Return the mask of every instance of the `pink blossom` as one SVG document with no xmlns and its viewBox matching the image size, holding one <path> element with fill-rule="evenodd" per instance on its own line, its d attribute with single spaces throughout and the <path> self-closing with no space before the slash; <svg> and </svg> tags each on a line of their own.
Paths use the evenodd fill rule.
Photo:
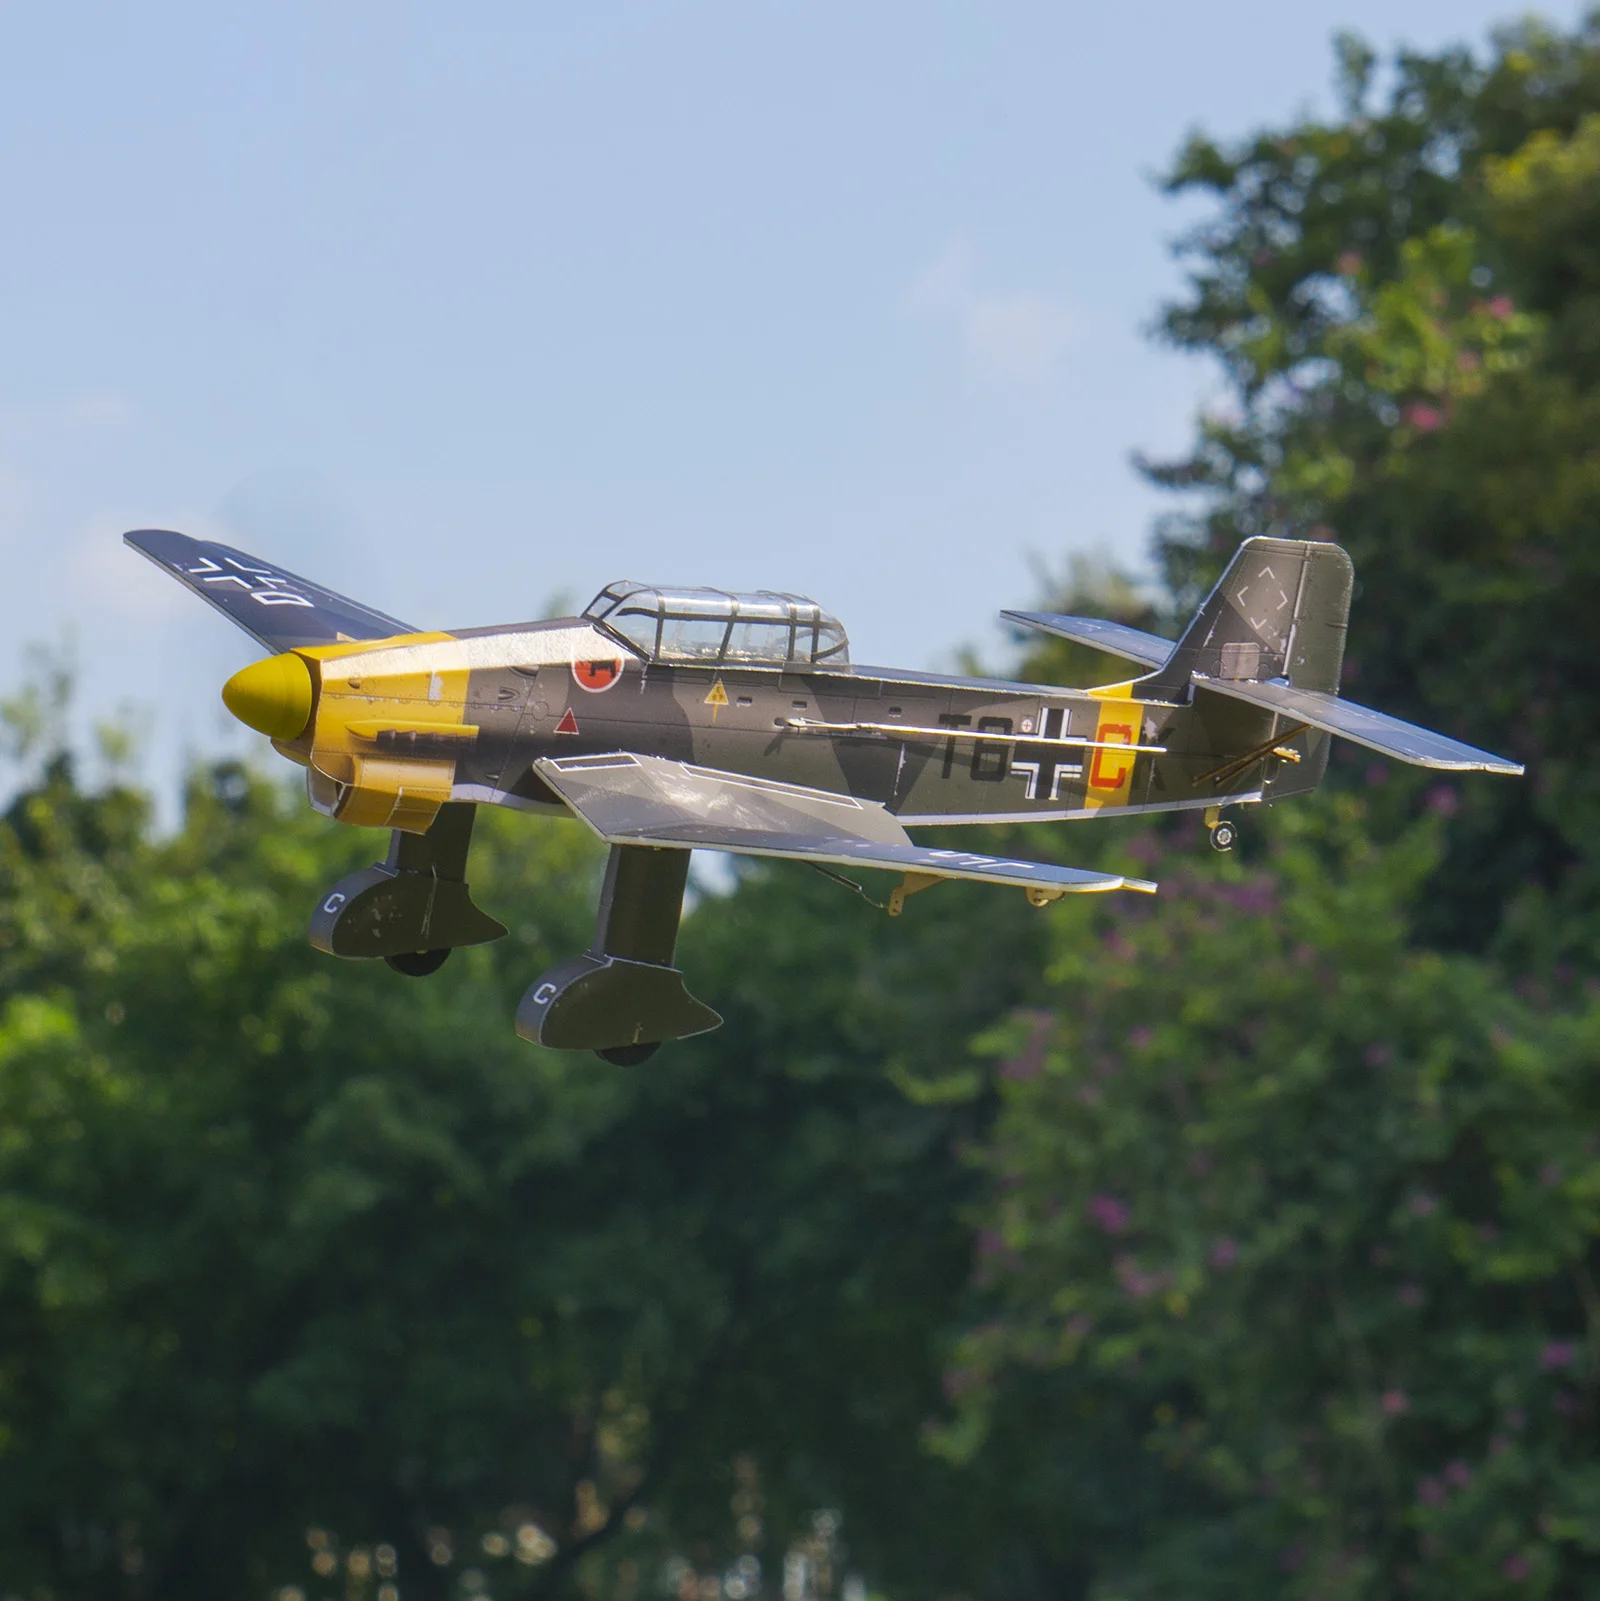
<svg viewBox="0 0 1600 1601">
<path fill-rule="evenodd" d="M 1210 1265 L 1215 1269 L 1224 1270 L 1232 1268 L 1238 1261 L 1238 1244 L 1231 1238 L 1224 1236 L 1215 1240 L 1210 1249 L 1209 1258 Z"/>
<path fill-rule="evenodd" d="M 1429 1216 L 1436 1209 L 1437 1203 L 1436 1198 L 1424 1192 L 1419 1192 L 1411 1198 L 1410 1207 L 1413 1214 L 1419 1217 Z"/>
<path fill-rule="evenodd" d="M 1506 1558 L 1502 1566 L 1502 1572 L 1508 1579 L 1519 1582 L 1528 1578 L 1531 1572 L 1531 1565 L 1527 1557 L 1521 1553 L 1515 1553 Z"/>
<path fill-rule="evenodd" d="M 1085 1313 L 1076 1313 L 1066 1323 L 1066 1332 L 1074 1338 L 1081 1339 L 1087 1336 L 1094 1326 L 1093 1319 Z"/>
<path fill-rule="evenodd" d="M 1463 350 L 1457 355 L 1456 362 L 1458 369 L 1464 372 L 1474 372 L 1481 366 L 1481 359 L 1475 351 Z"/>
<path fill-rule="evenodd" d="M 1147 1049 L 1153 1039 L 1153 1032 L 1148 1026 L 1140 1025 L 1131 1030 L 1128 1037 L 1128 1044 L 1135 1049 Z"/>
<path fill-rule="evenodd" d="M 1142 834 L 1125 843 L 1124 852 L 1134 860 L 1146 866 L 1153 865 L 1163 854 L 1162 846 L 1157 836 L 1153 834 Z"/>
<path fill-rule="evenodd" d="M 1431 788 L 1425 793 L 1424 801 L 1429 810 L 1436 815 L 1447 818 L 1455 815 L 1459 808 L 1459 794 L 1453 785 L 1443 784 Z"/>
<path fill-rule="evenodd" d="M 977 1254 L 981 1257 L 991 1257 L 1005 1254 L 1007 1249 L 1002 1235 L 997 1230 L 985 1229 L 978 1234 L 976 1242 Z"/>
<path fill-rule="evenodd" d="M 1364 776 L 1366 785 L 1370 787 L 1379 787 L 1386 783 L 1389 773 L 1387 765 L 1383 763 L 1372 763 L 1367 766 Z"/>
<path fill-rule="evenodd" d="M 1167 1289 L 1171 1283 L 1171 1275 L 1165 1272 L 1147 1273 L 1140 1269 L 1135 1259 L 1130 1255 L 1125 1254 L 1118 1257 L 1113 1265 L 1119 1283 L 1126 1294 L 1133 1299 L 1140 1299 Z"/>
<path fill-rule="evenodd" d="M 1543 1370 L 1550 1371 L 1571 1366 L 1577 1358 L 1578 1351 L 1575 1343 L 1570 1341 L 1554 1341 L 1546 1344 L 1541 1352 L 1540 1365 Z"/>
<path fill-rule="evenodd" d="M 1450 1463 L 1444 1471 L 1444 1477 L 1449 1484 L 1457 1488 L 1465 1488 L 1471 1484 L 1473 1476 L 1470 1466 L 1464 1461 L 1458 1459 Z"/>
<path fill-rule="evenodd" d="M 977 1374 L 968 1368 L 952 1368 L 943 1373 L 941 1383 L 942 1391 L 948 1400 L 956 1400 L 979 1381 Z"/>
<path fill-rule="evenodd" d="M 1421 1286 L 1413 1282 L 1409 1282 L 1402 1285 L 1397 1293 L 1400 1303 L 1409 1308 L 1416 1308 L 1422 1306 L 1424 1299 L 1424 1293 Z"/>
<path fill-rule="evenodd" d="M 1042 1070 L 1045 1056 L 1055 1024 L 1055 1015 L 1048 1011 L 1034 1011 L 1017 1014 L 1029 1023 L 1028 1038 L 1017 1056 L 1003 1063 L 999 1070 L 1002 1077 L 1014 1081 L 1024 1081 L 1037 1077 Z"/>
<path fill-rule="evenodd" d="M 1381 1398 L 1381 1408 L 1385 1415 L 1396 1416 L 1404 1414 L 1409 1408 L 1409 1398 L 1403 1390 L 1395 1388 L 1384 1392 Z"/>
<path fill-rule="evenodd" d="M 1419 1481 L 1417 1492 L 1418 1499 L 1426 1505 L 1433 1506 L 1443 1505 L 1447 1497 L 1447 1491 L 1437 1478 L 1426 1477 Z"/>
<path fill-rule="evenodd" d="M 1352 276 L 1361 271 L 1364 264 L 1364 259 L 1360 252 L 1348 250 L 1340 254 L 1335 263 L 1337 272 L 1344 276 Z"/>
<path fill-rule="evenodd" d="M 1272 884 L 1265 880 L 1256 880 L 1249 883 L 1232 886 L 1220 886 L 1217 893 L 1237 911 L 1249 915 L 1259 915 L 1273 911 L 1276 906 L 1276 897 Z"/>
<path fill-rule="evenodd" d="M 1115 1235 L 1125 1232 L 1131 1220 L 1130 1210 L 1125 1202 L 1109 1194 L 1099 1193 L 1092 1196 L 1088 1203 L 1088 1211 L 1091 1218 L 1105 1233 Z"/>
<path fill-rule="evenodd" d="M 1445 419 L 1444 414 L 1439 408 L 1420 402 L 1412 402 L 1405 407 L 1403 413 L 1404 420 L 1419 433 L 1427 434 L 1438 430 L 1444 425 Z"/>
<path fill-rule="evenodd" d="M 1487 304 L 1487 309 L 1492 316 L 1503 321 L 1509 318 L 1514 313 L 1514 305 L 1511 298 L 1502 294 L 1493 297 Z"/>
</svg>

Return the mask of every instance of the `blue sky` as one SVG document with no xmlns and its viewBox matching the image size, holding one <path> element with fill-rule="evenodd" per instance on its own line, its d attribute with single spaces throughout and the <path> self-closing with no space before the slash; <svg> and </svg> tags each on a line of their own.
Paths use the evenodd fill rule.
<svg viewBox="0 0 1600 1601">
<path fill-rule="evenodd" d="M 119 544 L 122 529 L 155 524 L 231 540 L 423 626 L 526 619 L 617 577 L 808 591 L 844 618 L 859 660 L 930 666 L 965 641 L 998 652 L 993 612 L 1034 598 L 1031 562 L 1099 551 L 1136 566 L 1159 503 L 1129 468 L 1130 451 L 1175 452 L 1212 377 L 1142 333 L 1178 278 L 1167 245 L 1186 217 L 1148 182 L 1195 124 L 1227 137 L 1330 101 L 1331 34 L 1352 26 L 1381 46 L 1481 40 L 1505 8 L 1464 0 L 909 3 L 464 4 L 452 8 L 360 0 L 239 7 L 176 3 L 27 5 L 0 1 L 0 544 L 6 561 L 0 677 L 15 678 L 24 642 L 75 634 L 85 712 L 145 708 L 157 777 L 185 753 L 250 747 L 221 710 L 216 687 L 254 648 Z M 1567 25 L 1580 7 L 1543 8 Z"/>
</svg>

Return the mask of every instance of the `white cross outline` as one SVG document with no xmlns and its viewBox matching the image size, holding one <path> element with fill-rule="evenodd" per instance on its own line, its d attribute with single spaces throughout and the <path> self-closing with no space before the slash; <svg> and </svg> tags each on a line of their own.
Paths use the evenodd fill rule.
<svg viewBox="0 0 1600 1601">
<path fill-rule="evenodd" d="M 1024 775 L 1026 779 L 1024 799 L 1031 801 L 1038 799 L 1040 764 L 1037 760 L 1013 760 L 1010 764 L 1010 773 Z M 1053 803 L 1059 801 L 1059 789 L 1063 777 L 1082 777 L 1082 763 L 1073 765 L 1057 762 L 1054 766 L 1048 799 Z M 1049 707 L 1042 704 L 1035 725 L 1039 732 L 1038 737 L 1043 739 Z M 1063 708 L 1062 732 L 1067 728 L 1067 715 Z"/>
<path fill-rule="evenodd" d="M 201 556 L 201 566 L 182 568 L 185 576 L 198 577 L 203 584 L 237 584 L 257 603 L 265 606 L 288 605 L 314 608 L 316 602 L 283 586 L 283 577 L 270 568 L 246 565 L 233 558 L 227 558 L 227 565 L 238 570 L 234 573 L 225 572 L 220 564 L 208 557 Z M 249 581 L 251 577 L 268 579 L 268 587 L 256 588 Z"/>
</svg>

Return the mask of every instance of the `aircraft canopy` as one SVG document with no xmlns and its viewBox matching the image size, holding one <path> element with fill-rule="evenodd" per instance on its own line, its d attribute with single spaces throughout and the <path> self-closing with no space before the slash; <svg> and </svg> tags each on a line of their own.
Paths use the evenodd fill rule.
<svg viewBox="0 0 1600 1601">
<path fill-rule="evenodd" d="M 849 661 L 847 636 L 841 624 L 805 596 L 779 592 L 734 593 L 710 588 L 668 588 L 623 581 L 608 585 L 581 614 L 615 631 L 651 661 L 698 664 L 795 665 L 846 666 Z"/>
</svg>

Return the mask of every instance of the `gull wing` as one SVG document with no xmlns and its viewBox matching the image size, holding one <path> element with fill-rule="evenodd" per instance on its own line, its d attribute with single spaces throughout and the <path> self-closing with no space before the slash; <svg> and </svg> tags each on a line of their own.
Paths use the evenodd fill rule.
<svg viewBox="0 0 1600 1601">
<path fill-rule="evenodd" d="M 1523 766 L 1463 743 L 1321 691 L 1306 690 L 1272 682 L 1218 679 L 1195 675 L 1196 687 L 1268 710 L 1413 765 L 1442 770 L 1478 770 L 1515 776 L 1523 774 Z"/>
<path fill-rule="evenodd" d="M 1005 610 L 1000 614 L 1006 619 L 1026 627 L 1089 646 L 1107 653 L 1153 668 L 1164 665 L 1174 648 L 1174 642 L 1122 624 L 1102 619 L 1066 615 Z"/>
<path fill-rule="evenodd" d="M 1061 892 L 1098 892 L 1124 888 L 1153 891 L 1156 885 L 1115 875 L 973 853 L 922 847 L 912 842 L 896 819 L 879 803 L 648 756 L 621 753 L 538 759 L 534 768 L 591 829 L 609 844 L 701 849 L 1049 888 Z"/>
<path fill-rule="evenodd" d="M 417 632 L 413 627 L 232 547 L 167 530 L 128 531 L 123 540 L 205 600 L 273 653 L 305 646 L 384 638 Z"/>
</svg>

